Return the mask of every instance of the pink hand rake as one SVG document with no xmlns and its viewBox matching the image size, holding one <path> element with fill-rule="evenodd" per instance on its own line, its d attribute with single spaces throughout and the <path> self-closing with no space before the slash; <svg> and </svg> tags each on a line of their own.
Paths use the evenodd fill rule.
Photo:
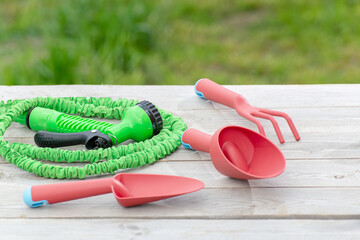
<svg viewBox="0 0 360 240">
<path fill-rule="evenodd" d="M 201 97 L 227 106 L 236 110 L 239 115 L 252 122 L 256 124 L 258 128 L 260 133 L 264 136 L 266 136 L 263 126 L 258 118 L 270 120 L 274 128 L 280 143 L 284 143 L 285 141 L 281 131 L 277 122 L 273 116 L 283 117 L 288 123 L 293 134 L 296 140 L 299 141 L 300 137 L 291 118 L 285 113 L 277 111 L 255 107 L 249 104 L 245 98 L 239 94 L 227 89 L 216 83 L 208 79 L 200 79 L 195 85 L 195 91 L 197 95 Z"/>
</svg>

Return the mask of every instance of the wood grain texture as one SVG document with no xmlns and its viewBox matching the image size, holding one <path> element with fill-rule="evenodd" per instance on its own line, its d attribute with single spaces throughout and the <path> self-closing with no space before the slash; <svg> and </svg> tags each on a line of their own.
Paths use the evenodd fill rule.
<svg viewBox="0 0 360 240">
<path fill-rule="evenodd" d="M 26 187 L 16 184 L 6 187 L 0 184 L 4 198 L 0 204 L 0 216 L 8 218 L 128 218 L 151 219 L 247 219 L 345 219 L 360 219 L 359 203 L 360 199 L 360 187 L 334 188 L 327 187 L 311 188 L 226 188 L 206 189 L 190 194 L 147 204 L 138 207 L 126 208 L 120 206 L 111 194 L 99 196 L 51 205 L 35 209 L 31 209 L 23 203 L 22 194 Z"/>
<path fill-rule="evenodd" d="M 210 160 L 205 161 L 170 161 L 160 160 L 159 162 L 146 166 L 133 169 L 118 171 L 118 173 L 123 172 L 158 174 L 165 174 L 182 176 L 196 178 L 204 182 L 206 188 L 290 188 L 323 187 L 360 187 L 360 160 L 335 160 L 323 159 L 322 161 L 312 160 L 305 161 L 299 160 L 289 161 L 286 169 L 284 173 L 277 177 L 269 179 L 251 180 L 242 180 L 229 178 L 221 174 L 215 169 Z M 38 177 L 33 174 L 22 170 L 11 164 L 0 164 L 0 183 L 16 183 L 20 185 L 39 185 L 47 183 L 63 182 L 68 180 L 47 179 Z M 78 166 L 85 166 L 81 163 L 76 164 L 57 164 L 63 166 L 67 165 Z M 102 176 L 103 177 L 110 177 L 110 175 Z M 89 180 L 95 177 L 88 177 Z"/>
<path fill-rule="evenodd" d="M 0 219 L 0 228 L 1 236 L 6 236 L 8 240 L 18 240 L 20 235 L 18 230 L 21 229 L 23 238 L 31 240 L 46 239 L 50 238 L 55 240 L 72 239 L 82 240 L 95 239 L 164 239 L 165 235 L 167 239 L 179 240 L 182 239 L 216 240 L 223 239 L 233 240 L 244 239 L 275 239 L 279 240 L 298 239 L 324 239 L 328 240 L 349 239 L 357 239 L 360 237 L 359 220 L 205 220 L 174 220 L 170 219 L 162 220 L 120 219 L 100 219 Z"/>
<path fill-rule="evenodd" d="M 298 159 L 344 158 L 360 158 L 360 139 L 357 135 L 360 130 L 360 107 L 348 108 L 323 108 L 305 109 L 294 109 L 290 112 L 287 108 L 286 111 L 293 119 L 301 136 L 300 144 L 296 142 L 291 133 L 289 128 L 283 119 L 278 119 L 279 124 L 286 140 L 285 144 L 279 144 L 273 128 L 268 120 L 262 121 L 268 136 L 273 142 L 281 148 L 287 160 Z M 178 110 L 174 113 L 182 117 L 189 127 L 193 127 L 211 134 L 221 127 L 228 125 L 239 125 L 257 131 L 256 126 L 252 123 L 238 116 L 234 111 L 229 109 L 217 110 L 190 110 L 186 111 Z M 34 132 L 17 123 L 13 123 L 11 127 L 6 132 L 4 138 L 10 142 L 18 142 L 34 144 L 33 138 Z M 169 159 L 178 158 L 193 160 L 193 154 L 189 151 L 181 148 L 178 152 L 167 157 Z M 108 122 L 117 123 L 117 121 L 111 120 Z M 69 149 L 76 149 L 74 147 Z"/>
<path fill-rule="evenodd" d="M 221 107 L 217 104 L 212 105 L 195 95 L 193 86 L 175 86 L 137 86 L 115 85 L 57 85 L 55 86 L 0 86 L 0 96 L 2 100 L 13 99 L 29 98 L 37 96 L 54 96 L 58 97 L 73 96 L 81 96 L 104 97 L 140 99 L 149 99 L 157 105 L 166 105 L 166 109 L 210 109 L 214 107 Z M 325 85 L 234 85 L 224 86 L 229 89 L 243 95 L 252 105 L 268 108 L 313 107 L 342 107 L 359 106 L 360 98 L 359 94 L 360 89 L 360 85 L 355 84 L 337 85 Z"/>
<path fill-rule="evenodd" d="M 135 169 L 122 170 L 128 172 L 171 174 L 196 178 L 205 182 L 205 189 L 198 192 L 132 208 L 124 208 L 119 205 L 111 194 L 63 203 L 31 210 L 23 203 L 22 194 L 26 186 L 68 181 L 45 179 L 23 171 L 0 158 L 0 239 L 39 239 L 51 235 L 54 239 L 63 238 L 86 239 L 104 239 L 116 237 L 127 239 L 158 239 L 166 236 L 171 239 L 238 239 L 242 237 L 249 239 L 360 239 L 360 173 L 360 85 L 304 85 L 272 86 L 226 86 L 231 90 L 243 94 L 252 105 L 286 112 L 291 116 L 301 136 L 301 142 L 295 141 L 285 121 L 281 117 L 277 119 L 286 141 L 283 145 L 279 144 L 272 125 L 266 120 L 261 120 L 268 136 L 283 152 L 287 160 L 287 168 L 283 174 L 273 179 L 251 180 L 247 181 L 228 178 L 218 173 L 212 165 L 209 154 L 187 150 L 182 146 L 171 155 L 151 165 Z M 224 125 L 238 125 L 257 131 L 254 124 L 238 116 L 235 111 L 219 104 L 201 99 L 194 94 L 193 86 L 121 86 L 66 85 L 62 86 L 0 86 L 0 100 L 41 96 L 82 96 L 142 99 L 149 100 L 161 108 L 182 117 L 189 127 L 193 127 L 211 134 Z M 4 136 L 7 141 L 33 144 L 33 132 L 20 124 L 13 123 Z M 72 150 L 84 148 L 74 146 L 66 149 Z M 63 228 L 62 235 L 53 234 Z M 84 164 L 76 163 L 72 166 L 81 166 Z M 106 120 L 114 123 L 118 121 Z"/>
</svg>

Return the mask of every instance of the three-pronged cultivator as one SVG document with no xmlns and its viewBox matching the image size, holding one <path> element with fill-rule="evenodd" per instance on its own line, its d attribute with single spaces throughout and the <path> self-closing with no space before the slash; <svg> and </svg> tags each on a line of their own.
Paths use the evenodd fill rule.
<svg viewBox="0 0 360 240">
<path fill-rule="evenodd" d="M 195 90 L 196 94 L 203 98 L 225 105 L 236 110 L 239 115 L 250 121 L 255 123 L 258 128 L 260 133 L 265 136 L 264 128 L 258 118 L 270 120 L 275 129 L 277 135 L 280 143 L 284 143 L 285 141 L 281 131 L 277 122 L 273 116 L 282 117 L 287 121 L 294 136 L 297 141 L 300 140 L 300 137 L 291 118 L 285 113 L 277 111 L 255 107 L 249 104 L 245 98 L 239 94 L 227 89 L 216 83 L 208 79 L 200 79 L 195 85 Z"/>
</svg>

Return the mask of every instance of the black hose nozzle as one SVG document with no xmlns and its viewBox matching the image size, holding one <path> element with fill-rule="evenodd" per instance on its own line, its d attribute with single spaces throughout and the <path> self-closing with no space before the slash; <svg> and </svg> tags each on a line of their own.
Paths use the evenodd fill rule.
<svg viewBox="0 0 360 240">
<path fill-rule="evenodd" d="M 80 144 L 85 145 L 86 149 L 90 149 L 105 148 L 112 147 L 112 141 L 110 137 L 104 134 L 97 130 L 92 130 L 90 131 L 79 132 L 73 133 L 57 133 L 44 131 L 40 131 L 35 134 L 34 139 L 37 146 L 42 147 L 48 147 L 52 148 L 76 145 Z"/>
</svg>

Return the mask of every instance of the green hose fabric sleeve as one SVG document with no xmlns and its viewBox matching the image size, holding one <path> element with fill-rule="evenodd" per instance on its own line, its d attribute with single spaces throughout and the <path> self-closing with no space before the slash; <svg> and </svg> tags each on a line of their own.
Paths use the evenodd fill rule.
<svg viewBox="0 0 360 240">
<path fill-rule="evenodd" d="M 62 97 L 63 98 L 45 97 L 36 97 L 38 98 L 16 100 L 0 101 L 0 155 L 10 163 L 12 163 L 22 169 L 40 176 L 48 178 L 68 179 L 77 178 L 83 179 L 87 176 L 109 173 L 113 174 L 117 170 L 137 167 L 152 163 L 170 154 L 180 146 L 182 133 L 186 130 L 187 126 L 181 118 L 173 115 L 161 109 L 158 109 L 163 119 L 163 128 L 160 133 L 145 141 L 115 146 L 110 148 L 94 150 L 79 150 L 71 151 L 62 149 L 44 148 L 36 147 L 30 144 L 16 143 L 9 144 L 3 137 L 6 130 L 19 116 L 33 107 L 42 107 L 51 109 L 68 114 L 76 114 L 81 116 L 114 119 L 120 119 L 127 108 L 134 106 L 137 102 L 136 100 L 120 99 L 114 100 L 110 98 Z M 41 160 L 47 160 L 53 162 L 63 162 L 67 163 L 78 162 L 90 162 L 82 167 L 63 166 L 48 164 L 44 164 Z"/>
</svg>

